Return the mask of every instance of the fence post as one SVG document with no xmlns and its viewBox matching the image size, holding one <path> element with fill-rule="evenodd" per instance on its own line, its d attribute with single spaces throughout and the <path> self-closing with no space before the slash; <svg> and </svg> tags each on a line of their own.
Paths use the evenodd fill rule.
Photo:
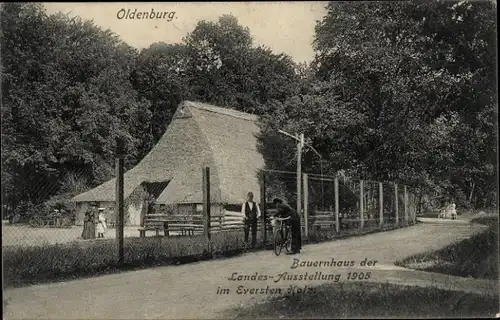
<svg viewBox="0 0 500 320">
<path fill-rule="evenodd" d="M 261 208 L 262 230 L 262 239 L 264 246 L 267 242 L 267 226 L 266 221 L 267 223 L 266 202 L 266 186 L 265 175 L 265 171 L 261 170 L 260 179 L 261 179 L 260 190 L 260 202 Z"/>
<path fill-rule="evenodd" d="M 379 212 L 380 226 L 382 229 L 384 222 L 383 213 L 384 213 L 383 194 L 383 183 L 379 182 Z"/>
<path fill-rule="evenodd" d="M 303 197 L 304 205 L 303 203 L 304 217 L 305 237 L 306 238 L 308 238 L 309 229 L 308 228 L 308 175 L 309 174 L 305 173 L 301 176 L 303 176 L 303 193 L 304 193 Z"/>
<path fill-rule="evenodd" d="M 117 148 L 116 171 L 116 188 L 115 190 L 116 194 L 115 217 L 115 228 L 118 250 L 118 263 L 121 264 L 124 262 L 124 158 L 122 152 L 123 150 L 121 141 L 117 141 Z"/>
<path fill-rule="evenodd" d="M 398 187 L 397 183 L 394 183 L 395 201 L 395 224 L 398 225 L 399 225 L 399 220 L 398 203 Z"/>
<path fill-rule="evenodd" d="M 301 165 L 302 161 L 302 152 L 304 135 L 302 133 L 300 136 L 300 140 L 297 145 L 298 149 L 297 158 L 297 175 L 296 179 L 297 187 L 297 212 L 300 216 L 302 213 L 302 202 L 301 197 L 302 189 L 301 191 L 302 173 L 302 169 Z"/>
<path fill-rule="evenodd" d="M 412 224 L 415 224 L 415 196 L 414 192 L 410 192 L 410 210 L 411 216 L 410 216 Z"/>
<path fill-rule="evenodd" d="M 409 191 L 408 194 L 408 206 L 409 214 L 408 212 L 409 217 L 408 218 L 411 224 L 413 224 L 413 195 L 411 191 Z"/>
<path fill-rule="evenodd" d="M 415 193 L 416 192 L 412 193 L 413 199 L 412 203 L 413 205 L 413 224 L 416 224 L 417 205 L 417 199 Z"/>
<path fill-rule="evenodd" d="M 203 182 L 202 186 L 203 192 L 203 205 L 204 227 L 204 234 L 207 244 L 208 252 L 211 253 L 210 240 L 210 171 L 209 167 L 205 167 L 202 171 L 202 176 Z"/>
<path fill-rule="evenodd" d="M 364 181 L 362 180 L 360 180 L 360 206 L 359 204 L 360 212 L 360 222 L 359 227 L 362 231 L 363 230 L 364 224 Z"/>
<path fill-rule="evenodd" d="M 404 207 L 405 221 L 405 225 L 408 225 L 409 223 L 409 215 L 408 208 L 409 210 L 408 203 L 408 198 L 407 187 L 408 186 L 404 185 Z"/>
<path fill-rule="evenodd" d="M 334 182 L 334 187 L 335 207 L 335 223 L 336 231 L 338 234 L 340 229 L 339 222 L 339 186 L 338 177 L 335 177 Z"/>
</svg>

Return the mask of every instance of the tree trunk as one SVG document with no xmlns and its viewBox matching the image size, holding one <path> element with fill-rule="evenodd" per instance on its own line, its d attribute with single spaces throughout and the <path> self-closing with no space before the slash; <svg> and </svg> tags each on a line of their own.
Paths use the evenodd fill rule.
<svg viewBox="0 0 500 320">
<path fill-rule="evenodd" d="M 421 188 L 419 191 L 418 209 L 418 214 L 421 215 L 422 211 L 422 200 L 423 192 Z"/>
<path fill-rule="evenodd" d="M 475 186 L 475 182 L 472 183 L 472 187 L 469 197 L 468 201 L 470 205 L 472 200 L 472 199 Z"/>
</svg>

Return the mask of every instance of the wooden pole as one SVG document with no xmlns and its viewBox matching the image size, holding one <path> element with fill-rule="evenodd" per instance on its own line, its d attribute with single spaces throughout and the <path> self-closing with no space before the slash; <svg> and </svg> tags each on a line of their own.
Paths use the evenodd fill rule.
<svg viewBox="0 0 500 320">
<path fill-rule="evenodd" d="M 308 238 L 308 192 L 308 176 L 305 172 L 303 175 L 303 182 L 304 202 L 304 218 L 305 234 L 305 238 Z"/>
<path fill-rule="evenodd" d="M 412 200 L 413 208 L 413 224 L 416 224 L 416 218 L 417 210 L 416 206 L 417 204 L 417 200 L 415 192 L 411 195 L 413 195 L 413 202 Z"/>
<path fill-rule="evenodd" d="M 411 209 L 412 217 L 411 215 L 412 223 L 415 224 L 416 222 L 416 198 L 415 189 L 413 189 L 413 192 L 411 194 Z"/>
<path fill-rule="evenodd" d="M 124 261 L 124 160 L 123 156 L 119 153 L 116 163 L 116 203 L 115 207 L 116 231 L 115 229 L 118 248 L 118 260 L 121 265 Z"/>
<path fill-rule="evenodd" d="M 261 181 L 260 190 L 260 201 L 261 211 L 262 233 L 262 237 L 263 245 L 267 243 L 267 227 L 266 223 L 267 219 L 266 204 L 266 186 L 265 171 L 261 170 L 260 181 Z"/>
<path fill-rule="evenodd" d="M 413 192 L 409 191 L 409 218 L 412 225 L 413 223 L 413 217 L 414 215 L 413 210 L 414 206 L 413 199 Z"/>
<path fill-rule="evenodd" d="M 398 187 L 397 183 L 394 184 L 395 200 L 395 224 L 398 225 L 399 225 L 399 220 L 398 203 Z"/>
<path fill-rule="evenodd" d="M 360 211 L 360 224 L 359 226 L 361 230 L 363 230 L 364 224 L 364 181 L 362 180 L 360 180 L 360 207 L 359 205 Z"/>
<path fill-rule="evenodd" d="M 408 202 L 408 198 L 407 187 L 408 186 L 404 185 L 404 207 L 405 221 L 405 225 L 407 225 L 409 221 L 409 214 L 408 209 L 409 211 Z"/>
<path fill-rule="evenodd" d="M 336 231 L 338 234 L 340 229 L 339 220 L 339 184 L 337 176 L 334 180 L 334 188 L 335 206 L 335 223 Z"/>
<path fill-rule="evenodd" d="M 299 138 L 299 142 L 297 144 L 298 151 L 297 156 L 297 205 L 296 203 L 297 212 L 300 216 L 302 213 L 302 207 L 301 194 L 302 190 L 301 185 L 302 176 L 301 163 L 301 159 L 302 151 L 304 140 L 304 136 L 302 133 Z"/>
<path fill-rule="evenodd" d="M 383 197 L 383 183 L 379 182 L 379 219 L 380 219 L 379 223 L 381 228 L 382 228 L 384 223 L 383 214 L 384 210 Z"/>
<path fill-rule="evenodd" d="M 418 203 L 417 205 L 416 203 L 417 209 L 418 207 L 416 214 L 421 214 L 422 209 L 422 205 L 423 191 L 421 187 L 419 188 Z"/>
<path fill-rule="evenodd" d="M 209 167 L 205 167 L 202 172 L 203 184 L 202 189 L 203 187 L 203 206 L 204 226 L 204 235 L 207 242 L 208 248 L 210 253 L 210 171 Z"/>
</svg>

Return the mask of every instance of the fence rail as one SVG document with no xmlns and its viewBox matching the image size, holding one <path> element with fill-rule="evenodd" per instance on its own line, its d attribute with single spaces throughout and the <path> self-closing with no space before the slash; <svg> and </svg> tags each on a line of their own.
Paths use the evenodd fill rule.
<svg viewBox="0 0 500 320">
<path fill-rule="evenodd" d="M 352 179 L 344 175 L 332 176 L 303 173 L 301 195 L 297 197 L 297 173 L 277 170 L 263 170 L 259 175 L 260 190 L 253 190 L 260 200 L 262 217 L 257 224 L 257 231 L 264 243 L 269 239 L 269 234 L 261 232 L 265 228 L 270 229 L 270 217 L 273 213 L 272 199 L 279 196 L 293 207 L 299 207 L 296 199 L 300 199 L 300 214 L 304 239 L 319 230 L 339 235 L 343 230 L 381 228 L 392 226 L 399 227 L 416 223 L 417 199 L 415 191 L 410 187 L 396 183 L 380 182 L 369 180 Z M 241 205 L 226 206 L 220 211 L 211 213 L 206 210 L 212 205 L 209 200 L 203 202 L 200 198 L 200 205 L 204 208 L 181 214 L 159 210 L 155 210 L 142 213 L 140 227 L 130 226 L 130 221 L 135 220 L 126 215 L 125 237 L 139 237 L 151 232 L 159 235 L 162 230 L 168 235 L 197 235 L 205 233 L 208 238 L 210 234 L 228 231 L 242 232 L 245 228 L 244 216 L 241 212 Z M 72 215 L 65 211 L 64 219 L 57 219 L 50 216 L 38 216 L 39 210 L 35 210 L 31 217 L 14 226 L 20 227 L 7 229 L 11 235 L 3 238 L 3 245 L 15 245 L 27 243 L 33 245 L 49 238 L 49 243 L 62 243 L 74 240 L 81 236 L 82 216 L 76 213 Z M 112 202 L 106 205 L 107 228 L 120 228 Z M 206 197 L 211 191 L 207 189 L 210 182 L 210 172 L 203 172 L 208 175 L 200 189 L 206 189 Z M 59 239 L 52 239 L 57 232 L 50 232 L 49 229 L 64 229 L 68 232 L 58 234 Z M 71 182 L 78 181 L 78 176 L 61 174 Z M 31 242 L 27 238 L 31 232 L 38 238 Z M 70 208 L 68 200 L 64 200 L 65 208 Z M 210 216 L 209 223 L 205 222 L 206 216 Z M 43 240 L 38 239 L 42 233 Z M 48 212 L 53 209 L 43 209 Z M 18 235 L 12 236 L 13 231 Z M 122 236 L 117 232 L 116 237 Z M 107 235 L 112 237 L 108 231 Z"/>
<path fill-rule="evenodd" d="M 7 253 L 5 261 L 11 261 L 9 277 L 21 281 L 31 278 L 36 278 L 36 274 L 48 274 L 57 268 L 57 273 L 83 269 L 88 264 L 104 267 L 113 263 L 152 261 L 218 252 L 229 252 L 253 245 L 264 246 L 272 243 L 273 229 L 271 218 L 276 213 L 272 201 L 273 197 L 280 197 L 294 207 L 299 198 L 303 241 L 313 242 L 332 239 L 346 235 L 355 235 L 368 231 L 381 231 L 387 228 L 405 227 L 416 222 L 416 201 L 415 192 L 407 186 L 384 182 L 366 181 L 339 176 L 301 175 L 302 188 L 298 197 L 296 172 L 274 171 L 262 171 L 259 176 L 259 190 L 243 190 L 241 203 L 226 204 L 216 203 L 210 195 L 210 171 L 204 168 L 200 186 L 203 191 L 203 198 L 190 209 L 174 209 L 168 206 L 149 206 L 146 199 L 133 200 L 133 194 L 123 201 L 125 206 L 124 215 L 117 214 L 116 202 L 101 203 L 108 228 L 115 230 L 101 230 L 96 220 L 84 218 L 87 207 L 72 203 L 66 198 L 52 198 L 47 203 L 24 212 L 22 207 L 17 210 L 24 217 L 17 223 L 2 223 L 2 245 Z M 252 223 L 247 224 L 241 206 L 247 191 L 252 191 L 256 194 L 261 216 L 256 225 Z M 64 229 L 61 223 L 57 224 L 49 214 L 59 207 L 59 212 L 65 220 Z M 78 261 L 83 256 L 92 261 Z M 242 177 L 238 176 L 234 179 L 242 182 Z M 93 225 L 93 229 L 86 230 L 89 225 Z M 33 259 L 24 259 L 27 254 Z M 105 235 L 102 240 L 97 235 Z M 48 220 L 52 221 L 48 227 Z"/>
</svg>

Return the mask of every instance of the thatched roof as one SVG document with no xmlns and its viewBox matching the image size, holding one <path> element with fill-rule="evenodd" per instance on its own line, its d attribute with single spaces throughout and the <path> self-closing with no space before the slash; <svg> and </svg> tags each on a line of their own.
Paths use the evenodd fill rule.
<svg viewBox="0 0 500 320">
<path fill-rule="evenodd" d="M 211 193 L 211 202 L 216 203 L 227 203 L 236 204 L 244 201 L 247 192 L 253 191 L 256 201 L 260 201 L 258 170 L 264 168 L 264 159 L 257 150 L 258 116 L 196 102 L 184 101 L 179 106 L 168 128 L 157 144 L 139 164 L 125 173 L 124 178 L 125 199 L 143 182 L 170 182 L 157 199 L 159 203 L 202 203 L 202 168 L 206 166 L 210 167 Z M 72 199 L 75 201 L 115 201 L 115 178 Z"/>
</svg>

